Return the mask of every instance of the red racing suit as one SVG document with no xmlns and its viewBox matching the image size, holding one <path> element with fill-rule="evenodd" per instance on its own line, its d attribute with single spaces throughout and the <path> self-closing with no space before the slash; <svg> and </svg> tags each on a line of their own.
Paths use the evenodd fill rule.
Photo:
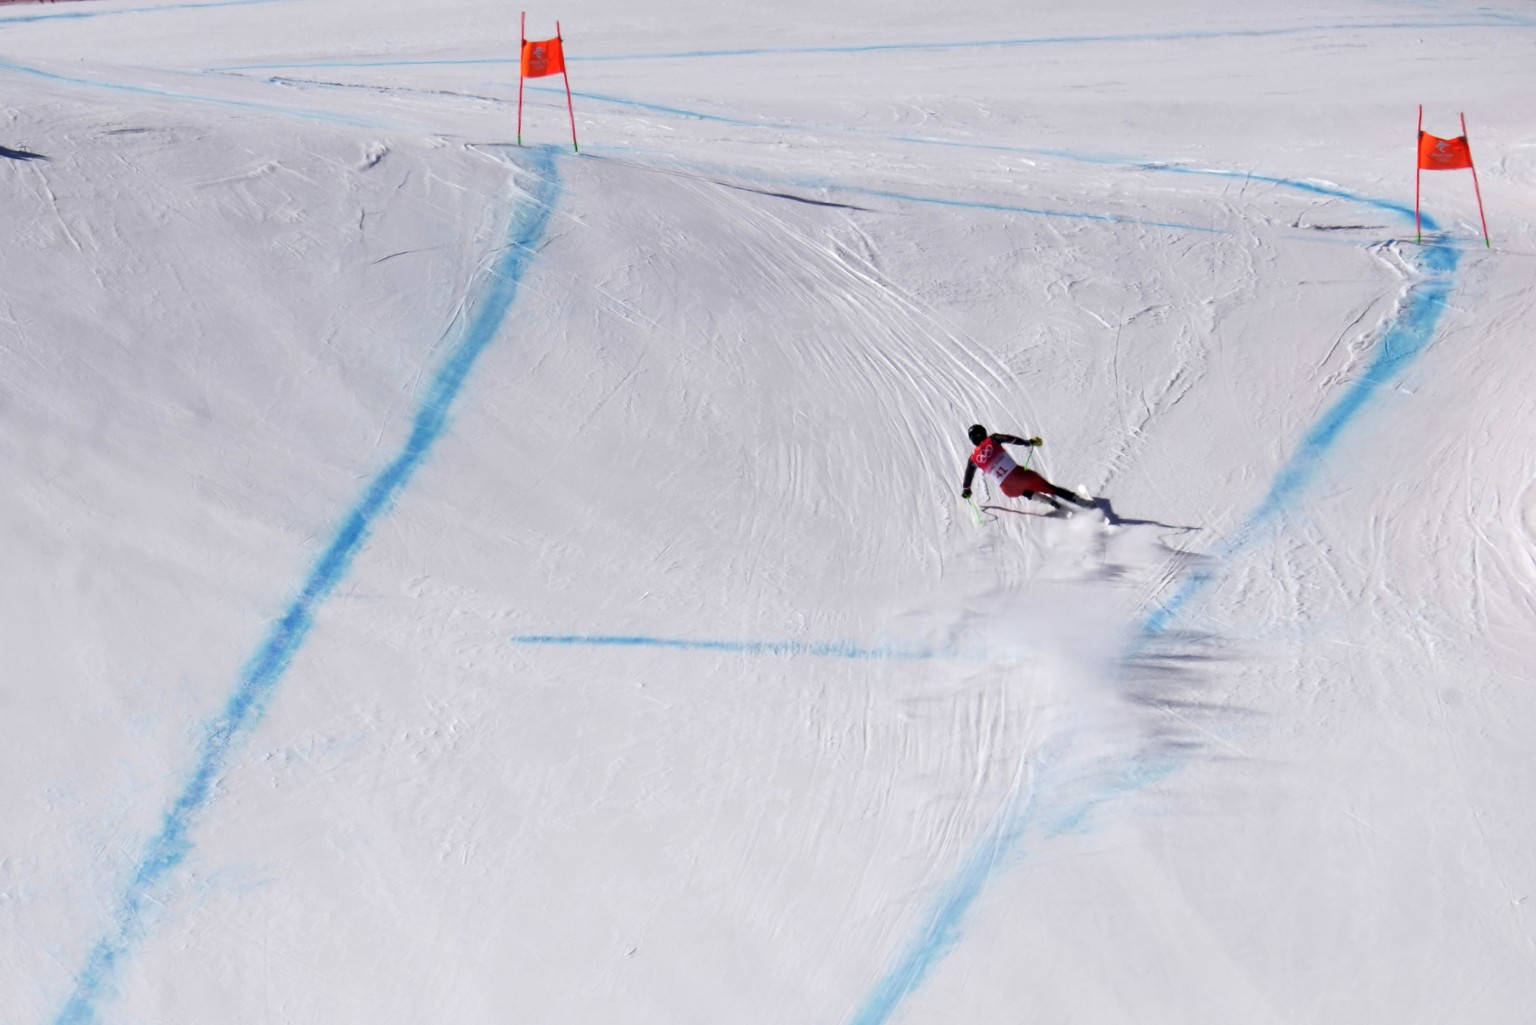
<svg viewBox="0 0 1536 1025">
<path fill-rule="evenodd" d="M 1052 484 L 1036 472 L 1018 466 L 1003 447 L 1004 443 L 1028 445 L 1028 440 L 1005 434 L 993 434 L 975 448 L 968 461 L 962 488 L 969 492 L 975 471 L 979 469 L 1008 497 L 1031 497 L 1036 494 L 1066 497 L 1070 494 Z"/>
</svg>

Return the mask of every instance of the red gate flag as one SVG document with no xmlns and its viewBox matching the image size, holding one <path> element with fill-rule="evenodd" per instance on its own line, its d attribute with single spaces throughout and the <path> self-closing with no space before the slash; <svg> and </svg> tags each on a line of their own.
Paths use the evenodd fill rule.
<svg viewBox="0 0 1536 1025">
<path fill-rule="evenodd" d="M 521 73 L 526 79 L 565 73 L 563 57 L 562 40 L 558 37 L 541 41 L 525 40 L 522 45 Z"/>
<path fill-rule="evenodd" d="M 526 11 L 521 14 L 520 40 L 520 67 L 517 124 L 517 144 L 521 146 L 521 131 L 523 100 L 523 83 L 525 79 L 560 74 L 564 80 L 572 134 L 573 151 L 579 152 L 569 81 L 563 55 L 563 43 L 558 20 L 556 24 L 556 37 L 544 40 L 528 40 L 526 36 Z"/>
<path fill-rule="evenodd" d="M 1470 152 L 1465 115 L 1461 115 L 1462 135 L 1452 138 L 1442 138 L 1426 133 L 1423 129 L 1423 108 L 1421 103 L 1419 110 L 1415 180 L 1415 218 L 1418 241 L 1422 243 L 1420 207 L 1420 178 L 1423 170 L 1445 170 L 1468 169 L 1472 175 L 1486 246 L 1491 247 L 1475 166 Z"/>
<path fill-rule="evenodd" d="M 1419 131 L 1418 164 L 1420 169 L 1437 170 L 1471 169 L 1473 166 L 1470 151 L 1466 137 L 1462 136 L 1450 139 L 1444 139 Z"/>
</svg>

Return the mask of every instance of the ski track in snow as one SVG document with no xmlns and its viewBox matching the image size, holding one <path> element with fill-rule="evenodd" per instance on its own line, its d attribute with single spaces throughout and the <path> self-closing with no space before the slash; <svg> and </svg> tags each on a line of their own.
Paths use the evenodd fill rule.
<svg viewBox="0 0 1536 1025">
<path fill-rule="evenodd" d="M 343 579 L 379 520 L 385 516 L 447 427 L 452 405 L 482 352 L 497 338 L 516 298 L 521 280 L 544 233 L 561 189 L 553 158 L 548 150 L 532 150 L 528 159 L 533 186 L 512 211 L 504 248 L 466 305 L 474 311 L 426 391 L 400 452 L 373 478 L 313 567 L 297 595 L 248 662 L 222 712 L 206 724 L 191 774 L 162 820 L 160 832 L 149 841 L 112 911 L 112 928 L 91 949 L 55 1025 L 80 1025 L 96 1021 L 99 1000 L 110 994 L 125 960 L 148 929 L 148 915 L 160 902 L 161 891 L 192 849 L 191 830 L 214 794 L 213 787 L 236 747 L 255 727 L 307 636 L 317 611 Z"/>
</svg>

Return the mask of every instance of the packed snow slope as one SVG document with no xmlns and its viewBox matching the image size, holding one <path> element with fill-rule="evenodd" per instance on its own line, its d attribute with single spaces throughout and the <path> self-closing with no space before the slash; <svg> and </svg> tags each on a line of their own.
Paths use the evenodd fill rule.
<svg viewBox="0 0 1536 1025">
<path fill-rule="evenodd" d="M 517 143 L 516 11 L 482 0 L 120 0 L 7 8 L 0 16 L 0 269 L 0 628 L 0 1023 L 575 1023 L 1526 1023 L 1536 1002 L 1536 691 L 1536 357 L 1531 356 L 1536 260 L 1535 10 L 1520 2 L 1102 3 L 580 4 L 529 11 L 531 37 L 564 31 L 580 150 L 573 151 L 562 79 L 530 80 Z M 978 511 L 957 500 L 969 423 L 1046 439 L 1032 467 L 1103 500 L 1068 520 L 984 492 Z M 1425 174 L 1423 242 L 1413 230 L 1413 122 L 1421 102 L 1429 132 L 1453 137 L 1465 110 L 1494 244 L 1484 246 L 1469 174 Z"/>
</svg>

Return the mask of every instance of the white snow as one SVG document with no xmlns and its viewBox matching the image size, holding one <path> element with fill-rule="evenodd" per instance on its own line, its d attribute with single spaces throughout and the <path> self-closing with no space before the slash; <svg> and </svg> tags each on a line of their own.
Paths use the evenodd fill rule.
<svg viewBox="0 0 1536 1025">
<path fill-rule="evenodd" d="M 113 1023 L 1180 1023 L 1530 1022 L 1536 1003 L 1536 357 L 1536 139 L 1530 120 L 1536 11 L 1516 1 L 1221 3 L 584 3 L 529 10 L 530 37 L 564 33 L 581 148 L 573 153 L 561 79 L 530 80 L 517 148 L 517 11 L 485 0 L 109 0 L 0 10 L 0 480 L 0 651 L 0 1024 Z M 957 494 L 974 422 L 1045 439 L 1033 467 L 1109 502 L 1068 520 L 990 509 L 979 525 Z M 1422 102 L 1428 132 L 1453 137 L 1465 110 L 1494 245 L 1485 248 L 1469 174 L 1424 174 L 1425 242 L 1414 241 L 1412 123 Z"/>
</svg>

